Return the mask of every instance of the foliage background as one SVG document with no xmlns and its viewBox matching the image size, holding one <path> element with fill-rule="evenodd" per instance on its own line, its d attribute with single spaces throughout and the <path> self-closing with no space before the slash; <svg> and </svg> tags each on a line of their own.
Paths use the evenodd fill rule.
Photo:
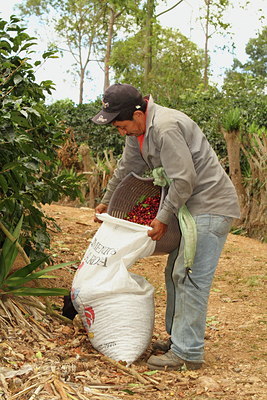
<svg viewBox="0 0 267 400">
<path fill-rule="evenodd" d="M 112 150 L 114 156 L 119 158 L 123 149 L 124 139 L 117 135 L 111 126 L 98 126 L 92 123 L 91 119 L 101 108 L 101 99 L 85 104 L 76 105 L 70 100 L 60 100 L 49 106 L 45 105 L 45 95 L 53 90 L 53 82 L 49 80 L 37 84 L 35 76 L 37 68 L 48 59 L 57 56 L 53 50 L 43 53 L 41 61 L 32 62 L 31 58 L 35 53 L 34 47 L 36 40 L 27 34 L 19 19 L 13 16 L 9 22 L 1 20 L 0 69 L 1 108 L 0 113 L 1 130 L 0 149 L 0 215 L 8 230 L 13 228 L 23 213 L 23 244 L 28 255 L 35 258 L 49 248 L 50 238 L 47 227 L 57 226 L 42 213 L 40 205 L 59 201 L 65 195 L 71 199 L 82 198 L 80 188 L 83 177 L 74 165 L 69 169 L 64 168 L 58 156 L 68 138 L 67 132 L 73 131 L 77 146 L 85 143 L 89 146 L 92 157 L 95 161 L 95 180 L 99 176 L 97 172 L 98 161 L 104 158 L 106 150 Z M 250 142 L 249 137 L 252 126 L 265 137 L 267 111 L 266 106 L 266 27 L 257 37 L 250 40 L 247 46 L 248 61 L 244 64 L 237 60 L 227 73 L 221 90 L 211 85 L 205 88 L 202 81 L 203 67 L 203 52 L 177 31 L 169 29 L 162 29 L 159 24 L 154 23 L 152 42 L 152 66 L 146 82 L 142 79 L 144 68 L 144 32 L 133 33 L 124 40 L 116 40 L 113 46 L 110 62 L 117 80 L 132 83 L 145 94 L 151 92 L 156 101 L 160 104 L 183 111 L 199 124 L 211 143 L 225 169 L 229 172 L 228 154 L 222 130 L 227 124 L 227 118 L 237 110 L 238 118 L 236 128 L 244 145 Z M 253 187 L 247 184 L 252 175 L 251 164 L 247 154 L 243 152 L 240 159 L 244 187 L 247 192 L 247 201 L 251 202 L 255 192 L 264 190 L 266 182 L 259 182 Z M 3 241 L 4 235 L 0 232 L 0 240 Z M 96 197 L 100 198 L 102 193 L 98 193 Z"/>
<path fill-rule="evenodd" d="M 57 150 L 64 141 L 65 136 L 63 127 L 49 114 L 45 105 L 45 92 L 50 92 L 53 87 L 52 81 L 44 81 L 39 84 L 35 83 L 35 70 L 42 61 L 36 61 L 32 66 L 30 59 L 35 40 L 26 33 L 16 17 L 12 17 L 10 22 L 0 20 L 0 83 L 1 94 L 0 123 L 0 218 L 8 230 L 12 230 L 17 224 L 22 214 L 24 214 L 23 227 L 24 237 L 22 241 L 27 254 L 31 257 L 35 258 L 44 252 L 45 248 L 49 247 L 50 238 L 46 228 L 49 221 L 44 215 L 40 208 L 40 204 L 49 204 L 53 201 L 58 201 L 63 194 L 76 198 L 80 195 L 79 184 L 80 179 L 74 171 L 62 170 L 57 157 Z M 53 52 L 46 52 L 43 56 L 43 60 L 53 56 Z M 4 235 L 0 231 L 0 243 L 3 243 Z"/>
</svg>

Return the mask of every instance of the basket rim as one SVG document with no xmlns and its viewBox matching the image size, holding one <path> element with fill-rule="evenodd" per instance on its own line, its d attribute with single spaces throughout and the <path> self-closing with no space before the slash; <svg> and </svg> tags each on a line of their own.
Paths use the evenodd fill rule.
<svg viewBox="0 0 267 400">
<path fill-rule="evenodd" d="M 132 175 L 133 176 L 138 179 L 145 182 L 152 182 L 155 180 L 151 177 L 152 178 L 148 177 L 142 177 L 133 172 L 131 172 L 124 177 L 126 178 L 123 178 L 123 180 Z M 155 186 L 159 186 L 160 187 L 159 185 L 155 185 Z"/>
</svg>

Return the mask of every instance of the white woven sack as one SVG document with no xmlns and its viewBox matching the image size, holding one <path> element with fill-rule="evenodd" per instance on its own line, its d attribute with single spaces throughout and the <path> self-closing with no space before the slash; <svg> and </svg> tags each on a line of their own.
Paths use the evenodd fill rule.
<svg viewBox="0 0 267 400">
<path fill-rule="evenodd" d="M 154 324 L 154 289 L 145 278 L 127 271 L 136 260 L 153 254 L 156 242 L 146 235 L 149 227 L 136 224 L 104 214 L 97 216 L 104 221 L 93 238 L 74 277 L 72 288 L 72 300 L 75 307 L 82 319 L 93 347 L 102 353 L 118 361 L 124 361 L 129 365 L 137 359 L 147 348 L 151 340 Z"/>
</svg>

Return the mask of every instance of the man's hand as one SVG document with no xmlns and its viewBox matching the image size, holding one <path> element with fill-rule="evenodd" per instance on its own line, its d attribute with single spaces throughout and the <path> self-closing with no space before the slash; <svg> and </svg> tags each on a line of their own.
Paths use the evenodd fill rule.
<svg viewBox="0 0 267 400">
<path fill-rule="evenodd" d="M 95 209 L 95 213 L 102 214 L 100 213 L 105 213 L 107 210 L 108 206 L 106 204 L 100 203 Z M 97 218 L 95 214 L 94 218 L 94 222 L 97 222 L 102 223 L 102 221 Z"/>
<path fill-rule="evenodd" d="M 169 226 L 161 222 L 155 218 L 151 223 L 150 225 L 153 229 L 148 231 L 148 237 L 149 235 L 152 239 L 153 240 L 159 240 L 163 237 L 167 230 L 168 227 Z"/>
</svg>

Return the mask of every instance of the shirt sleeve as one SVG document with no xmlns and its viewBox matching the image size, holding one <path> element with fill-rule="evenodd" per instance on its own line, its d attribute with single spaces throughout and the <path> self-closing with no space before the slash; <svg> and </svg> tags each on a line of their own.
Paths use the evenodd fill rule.
<svg viewBox="0 0 267 400">
<path fill-rule="evenodd" d="M 167 175 L 172 181 L 169 188 L 168 193 L 164 201 L 162 208 L 157 217 L 158 220 L 164 223 L 168 224 L 173 213 L 177 215 L 179 208 L 186 203 L 191 196 L 193 192 L 196 180 L 196 173 L 191 153 L 189 147 L 177 122 L 169 122 L 163 129 L 159 130 L 158 135 L 160 141 L 159 145 L 160 149 L 160 157 L 162 165 Z"/>
<path fill-rule="evenodd" d="M 130 172 L 134 172 L 138 175 L 142 175 L 148 167 L 141 154 L 138 142 L 136 137 L 132 137 L 128 136 L 130 137 L 126 137 L 125 147 L 123 151 L 122 157 L 118 163 L 117 167 L 114 172 L 114 173 L 107 186 L 106 192 L 101 201 L 104 204 L 108 204 L 114 191 L 123 178 L 129 174 Z"/>
</svg>

